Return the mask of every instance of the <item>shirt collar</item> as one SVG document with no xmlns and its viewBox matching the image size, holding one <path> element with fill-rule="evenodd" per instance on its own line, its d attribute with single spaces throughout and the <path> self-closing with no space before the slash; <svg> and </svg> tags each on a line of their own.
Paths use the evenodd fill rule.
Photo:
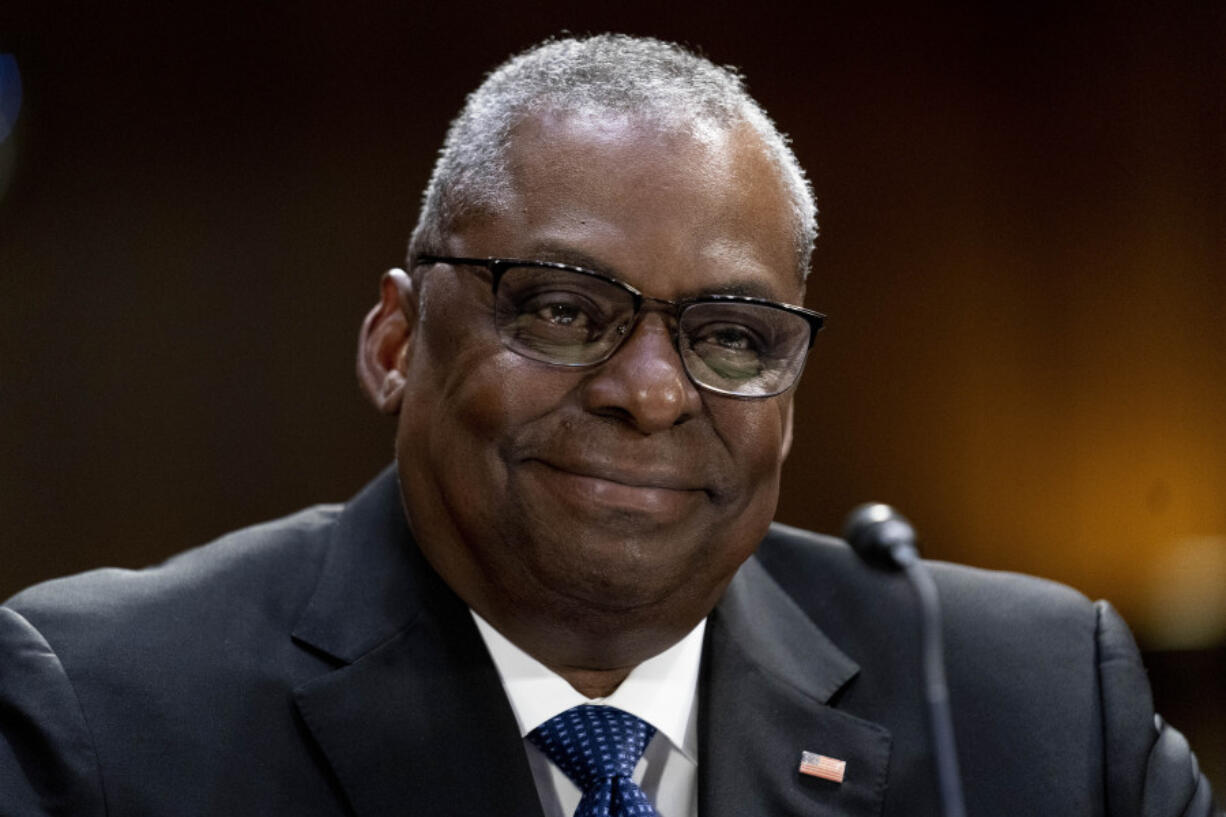
<svg viewBox="0 0 1226 817">
<path fill-rule="evenodd" d="M 697 759 L 696 720 L 693 716 L 706 618 L 670 648 L 638 665 L 612 694 L 604 698 L 590 699 L 578 692 L 564 679 L 511 642 L 474 611 L 470 610 L 501 679 L 523 736 L 554 716 L 577 705 L 588 703 L 615 706 L 651 724 L 693 762 Z"/>
</svg>

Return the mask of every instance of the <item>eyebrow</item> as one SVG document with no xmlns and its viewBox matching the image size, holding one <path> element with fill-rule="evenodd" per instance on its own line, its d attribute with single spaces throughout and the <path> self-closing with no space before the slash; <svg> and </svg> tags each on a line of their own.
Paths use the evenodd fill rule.
<svg viewBox="0 0 1226 817">
<path fill-rule="evenodd" d="M 712 294 L 721 295 L 732 295 L 758 298 L 764 300 L 779 301 L 778 297 L 766 287 L 755 281 L 733 281 L 713 288 L 705 289 L 696 293 L 686 293 L 683 297 L 693 297 Z"/>
<path fill-rule="evenodd" d="M 566 264 L 582 268 L 624 281 L 624 277 L 614 268 L 579 249 L 551 241 L 544 241 L 529 246 L 530 257 L 521 260 L 540 260 Z M 718 285 L 697 290 L 681 292 L 675 300 L 680 301 L 710 295 L 730 295 L 752 297 L 776 302 L 781 301 L 770 288 L 758 280 L 746 279 L 729 281 Z M 644 293 L 651 297 L 651 292 Z"/>
<path fill-rule="evenodd" d="M 536 260 L 562 263 L 583 268 L 616 278 L 616 271 L 604 263 L 583 251 L 567 245 L 550 241 L 545 241 L 530 245 L 528 249 L 529 255 L 521 260 Z"/>
</svg>

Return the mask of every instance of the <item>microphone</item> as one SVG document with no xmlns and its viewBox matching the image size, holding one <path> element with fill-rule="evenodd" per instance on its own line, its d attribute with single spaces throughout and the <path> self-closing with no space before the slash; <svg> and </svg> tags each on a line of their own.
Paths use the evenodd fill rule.
<svg viewBox="0 0 1226 817">
<path fill-rule="evenodd" d="M 918 550 L 915 544 L 916 534 L 910 522 L 888 505 L 880 503 L 866 503 L 856 507 L 849 515 L 844 526 L 844 538 L 861 557 L 875 565 L 902 568 L 919 560 Z"/>
<path fill-rule="evenodd" d="M 914 528 L 908 520 L 889 506 L 881 503 L 866 503 L 852 510 L 844 527 L 844 537 L 853 550 L 869 564 L 879 568 L 904 570 L 919 599 L 921 614 L 921 634 L 926 698 L 928 705 L 933 751 L 936 763 L 944 817 L 965 817 L 965 811 L 945 671 L 938 592 L 930 572 L 919 556 Z"/>
</svg>

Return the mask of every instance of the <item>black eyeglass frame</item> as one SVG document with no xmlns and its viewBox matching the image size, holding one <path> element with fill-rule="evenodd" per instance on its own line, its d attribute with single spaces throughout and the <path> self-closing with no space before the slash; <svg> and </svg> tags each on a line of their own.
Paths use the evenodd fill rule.
<svg viewBox="0 0 1226 817">
<path fill-rule="evenodd" d="M 491 290 L 496 299 L 500 281 L 508 269 L 519 267 L 553 269 L 585 275 L 603 281 L 623 290 L 631 296 L 634 308 L 632 321 L 627 325 L 627 334 L 636 325 L 644 304 L 649 301 L 672 307 L 673 318 L 679 325 L 683 312 L 689 307 L 704 303 L 740 303 L 782 310 L 804 319 L 810 328 L 806 352 L 813 347 L 817 334 L 823 327 L 827 315 L 803 307 L 751 296 L 717 293 L 713 293 L 680 300 L 670 300 L 649 296 L 624 281 L 587 268 L 559 262 L 495 257 L 480 258 L 443 256 L 425 253 L 420 253 L 413 258 L 413 267 L 432 264 L 465 265 L 485 268 L 491 275 Z M 604 357 L 590 362 L 574 363 L 543 361 L 550 365 L 569 367 L 595 366 L 606 361 L 620 348 L 621 341 L 612 347 Z M 696 385 L 710 391 L 735 397 L 750 398 L 776 396 L 772 394 L 756 395 L 745 395 L 729 392 L 695 381 Z"/>
</svg>

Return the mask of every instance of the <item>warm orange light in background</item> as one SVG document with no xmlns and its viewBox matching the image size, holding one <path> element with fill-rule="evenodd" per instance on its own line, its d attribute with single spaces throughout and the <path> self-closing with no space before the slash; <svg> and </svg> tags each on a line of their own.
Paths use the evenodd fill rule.
<svg viewBox="0 0 1226 817">
<path fill-rule="evenodd" d="M 1167 161 L 1168 154 L 1124 153 L 1152 161 L 1129 168 L 1130 186 L 1099 197 L 1090 211 L 1065 212 L 1029 197 L 1002 197 L 951 235 L 924 236 L 915 243 L 907 272 L 874 291 L 850 289 L 817 273 L 812 303 L 832 314 L 799 397 L 800 461 L 788 464 L 809 501 L 791 493 L 784 502 L 786 520 L 832 529 L 831 514 L 811 512 L 813 480 L 828 480 L 825 492 L 847 507 L 864 500 L 890 501 L 918 523 L 930 556 L 1053 577 L 1118 605 L 1148 648 L 1208 647 L 1226 641 L 1226 271 L 1222 237 L 1208 227 L 1214 194 L 1194 162 Z M 932 196 L 972 199 L 988 187 L 1025 190 L 1025 173 L 1013 177 L 969 148 L 964 161 Z M 822 469 L 831 452 L 854 486 L 881 486 L 875 496 L 844 496 Z M 822 418 L 816 430 L 803 418 L 815 412 Z"/>
</svg>

